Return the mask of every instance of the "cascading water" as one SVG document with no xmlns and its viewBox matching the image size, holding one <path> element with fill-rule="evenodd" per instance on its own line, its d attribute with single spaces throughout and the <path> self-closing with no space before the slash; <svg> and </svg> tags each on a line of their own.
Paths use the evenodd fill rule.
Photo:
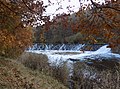
<svg viewBox="0 0 120 89">
<path fill-rule="evenodd" d="M 96 51 L 86 51 L 84 52 L 80 51 L 83 46 L 84 48 L 84 45 L 80 44 L 59 44 L 55 45 L 51 44 L 45 45 L 40 45 L 36 44 L 34 45 L 30 48 L 29 48 L 28 52 L 32 52 L 37 53 L 45 54 L 47 55 L 50 62 L 53 62 L 58 61 L 59 63 L 59 60 L 66 61 L 66 60 L 71 58 L 72 59 L 80 59 L 78 60 L 83 61 L 89 59 L 95 59 L 93 60 L 98 59 L 106 58 L 109 59 L 113 57 L 118 58 L 116 59 L 120 59 L 120 55 L 118 54 L 111 53 L 111 49 L 106 46 L 108 45 L 105 45 L 101 47 Z"/>
<path fill-rule="evenodd" d="M 108 45 L 106 45 L 101 47 L 96 51 L 94 52 L 96 53 L 111 53 L 111 48 L 108 48 Z"/>
<path fill-rule="evenodd" d="M 71 50 L 78 51 L 85 45 L 83 44 L 34 44 L 33 46 L 28 49 L 29 50 Z"/>
</svg>

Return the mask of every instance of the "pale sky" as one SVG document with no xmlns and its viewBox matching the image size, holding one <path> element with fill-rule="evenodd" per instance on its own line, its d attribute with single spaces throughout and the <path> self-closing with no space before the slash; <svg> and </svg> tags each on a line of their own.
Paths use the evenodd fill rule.
<svg viewBox="0 0 120 89">
<path fill-rule="evenodd" d="M 70 13 L 74 13 L 72 12 L 70 12 L 70 10 L 75 12 L 79 11 L 80 5 L 80 4 L 79 0 L 51 0 L 49 1 L 51 1 L 51 3 L 46 9 L 46 13 L 45 11 L 43 15 L 48 16 L 50 16 L 51 21 L 53 18 L 53 16 L 56 16 L 56 14 L 68 13 L 66 14 Z M 50 0 L 45 0 L 41 0 L 44 2 L 44 5 L 48 5 L 49 4 L 48 1 Z M 93 1 L 102 3 L 103 2 L 106 0 L 93 0 Z M 90 4 L 90 0 L 88 3 L 88 0 L 83 0 L 84 4 Z M 43 24 L 43 22 L 41 21 L 37 21 L 37 23 L 39 23 Z M 68 11 L 67 7 L 70 6 L 69 10 Z M 58 8 L 62 8 L 58 10 L 57 11 Z"/>
<path fill-rule="evenodd" d="M 80 3 L 79 0 L 50 0 L 51 2 L 52 3 L 50 7 L 49 5 L 46 9 L 46 12 L 43 14 L 48 15 L 53 15 L 50 17 L 56 16 L 54 15 L 61 13 L 59 14 L 64 13 L 69 13 L 70 11 L 66 8 L 69 6 L 71 6 L 70 10 L 76 12 L 78 11 L 80 7 Z M 43 0 L 44 4 L 44 5 L 48 5 L 49 3 L 48 2 L 49 0 Z M 106 0 L 92 0 L 96 2 L 101 2 L 101 3 L 105 1 Z M 83 0 L 85 4 L 87 4 L 91 2 L 89 1 L 88 3 L 88 0 Z M 57 11 L 55 11 L 59 8 L 62 8 L 60 9 Z M 59 2 L 61 3 L 56 3 Z"/>
<path fill-rule="evenodd" d="M 70 10 L 74 11 L 73 10 L 76 12 L 79 10 L 80 5 L 79 0 L 55 0 L 51 0 L 51 3 L 55 3 L 50 5 L 52 6 L 49 6 L 46 10 L 45 14 L 50 15 L 58 14 L 59 13 L 64 13 L 62 12 L 66 13 L 69 13 L 69 10 L 66 8 L 69 6 L 71 6 Z M 43 0 L 45 5 L 48 5 L 48 0 Z M 59 9 L 58 11 L 56 11 L 58 8 L 62 8 L 63 9 Z M 57 2 L 61 2 L 59 1 L 63 1 L 62 2 L 58 4 Z"/>
</svg>

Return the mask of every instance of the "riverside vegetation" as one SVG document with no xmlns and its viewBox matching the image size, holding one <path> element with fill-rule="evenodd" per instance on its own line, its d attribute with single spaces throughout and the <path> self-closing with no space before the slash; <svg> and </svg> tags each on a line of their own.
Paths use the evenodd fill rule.
<svg viewBox="0 0 120 89">
<path fill-rule="evenodd" d="M 29 58 L 25 53 L 24 58 L 22 56 L 22 59 L 25 59 L 26 56 L 27 58 L 28 63 L 25 63 L 21 64 L 20 61 L 8 58 L 0 57 L 0 89 L 69 89 L 63 85 L 63 84 L 59 82 L 55 79 L 48 75 L 44 72 L 39 69 L 33 69 L 33 67 L 32 66 L 35 65 L 37 67 L 42 68 L 44 68 L 39 65 L 36 65 L 36 64 L 37 60 L 39 63 L 42 62 L 41 60 L 43 60 L 43 61 L 43 65 L 46 66 L 44 69 L 47 67 L 46 64 L 48 62 L 44 61 L 45 58 L 42 56 L 40 54 L 39 58 L 40 57 L 39 59 L 36 58 L 38 58 L 35 54 L 34 57 L 35 60 L 31 60 L 33 59 L 33 55 L 29 62 Z M 27 66 L 31 64 L 33 64 L 31 67 L 29 66 Z M 30 55 L 28 52 L 27 55 Z M 28 67 L 25 67 L 26 66 Z M 43 59 L 42 58 L 43 57 Z"/>
<path fill-rule="evenodd" d="M 47 56 L 42 54 L 28 53 L 24 53 L 16 60 L 10 60 L 9 58 L 5 58 L 1 57 L 0 60 L 1 65 L 0 66 L 0 88 L 5 89 L 13 89 L 17 88 L 22 89 L 61 89 L 119 89 L 120 87 L 120 65 L 113 69 L 115 70 L 109 69 L 99 70 L 94 67 L 93 67 L 81 62 L 76 62 L 73 64 L 72 75 L 70 75 L 69 69 L 67 66 L 67 62 L 62 62 L 62 61 L 58 64 L 54 63 L 50 64 L 48 61 Z"/>
<path fill-rule="evenodd" d="M 62 34 L 59 36 L 65 36 L 62 41 L 74 43 L 83 40 L 83 43 L 87 41 L 89 43 L 97 43 L 97 39 L 100 38 L 101 43 L 101 36 L 104 40 L 106 44 L 107 42 L 114 51 L 112 52 L 120 53 L 120 17 L 120 8 L 119 3 L 120 5 L 120 0 L 112 0 L 110 1 L 104 0 L 108 2 L 103 4 L 97 3 L 92 0 L 87 1 L 92 3 L 85 9 L 84 5 L 83 0 L 79 0 L 80 4 L 82 4 L 79 11 L 74 14 L 78 19 L 73 20 L 69 18 L 70 14 L 65 14 L 65 13 L 58 15 L 50 22 L 50 16 L 45 16 L 43 15 L 45 11 L 48 6 L 45 6 L 42 0 L 0 0 L 0 88 L 5 89 L 5 88 L 10 89 L 17 89 L 15 88 L 22 89 L 44 89 L 48 88 L 55 89 L 67 89 L 65 88 L 78 89 L 120 89 L 120 77 L 119 64 L 114 70 L 104 70 L 100 71 L 89 66 L 84 63 L 78 64 L 80 63 L 75 62 L 71 77 L 69 74 L 69 69 L 67 69 L 66 62 L 62 62 L 58 65 L 55 63 L 51 65 L 48 61 L 47 57 L 40 55 L 28 53 L 23 53 L 27 47 L 28 48 L 31 45 L 33 40 L 35 39 L 33 35 L 34 33 L 32 30 L 34 25 L 35 26 L 41 25 L 43 31 L 39 34 L 41 38 L 42 42 L 44 42 L 44 32 L 50 30 L 50 36 L 52 36 L 50 27 L 55 29 L 55 33 L 62 33 L 62 30 L 57 30 L 57 27 L 64 27 L 62 28 L 68 27 L 72 29 L 66 33 L 71 35 L 67 36 Z M 53 37 L 55 42 L 59 41 L 62 38 L 57 36 Z M 45 23 L 43 26 L 41 23 L 35 23 L 39 21 Z M 75 32 L 75 34 L 71 34 L 71 31 Z M 51 0 L 48 0 L 50 4 L 51 4 Z M 61 20 L 59 25 L 59 19 Z M 85 74 L 87 70 L 87 76 Z M 79 38 L 84 37 L 81 39 Z M 18 58 L 16 57 L 21 56 Z M 62 84 L 58 83 L 61 82 Z M 50 41 L 52 40 L 47 40 Z"/>
</svg>

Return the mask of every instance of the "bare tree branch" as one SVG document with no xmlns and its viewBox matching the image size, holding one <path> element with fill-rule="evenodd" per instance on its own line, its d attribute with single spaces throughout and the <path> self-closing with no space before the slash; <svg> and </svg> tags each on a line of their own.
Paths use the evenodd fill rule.
<svg viewBox="0 0 120 89">
<path fill-rule="evenodd" d="M 95 8 L 100 8 L 100 9 L 105 8 L 114 9 L 112 10 L 120 11 L 120 9 L 117 9 L 108 5 L 101 5 L 94 2 L 92 1 L 94 0 L 90 0 L 93 6 L 97 7 Z"/>
<path fill-rule="evenodd" d="M 27 8 L 32 12 L 34 12 L 37 13 L 29 7 L 25 2 L 24 0 L 22 0 L 22 1 Z"/>
<path fill-rule="evenodd" d="M 98 8 L 109 8 L 120 12 L 120 9 L 117 9 L 113 7 L 107 6 L 102 6 Z"/>
<path fill-rule="evenodd" d="M 1 1 L 0 0 L 0 4 L 1 4 L 5 7 L 11 11 L 16 14 L 21 14 L 13 10 L 6 5 Z"/>
</svg>

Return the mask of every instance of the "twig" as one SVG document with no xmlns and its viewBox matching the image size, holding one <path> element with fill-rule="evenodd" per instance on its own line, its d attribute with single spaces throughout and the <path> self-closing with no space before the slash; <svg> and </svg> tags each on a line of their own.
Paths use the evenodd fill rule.
<svg viewBox="0 0 120 89">
<path fill-rule="evenodd" d="M 10 8 L 1 1 L 0 0 L 0 4 L 1 4 L 11 11 L 16 14 L 18 14 L 20 13 L 16 12 Z"/>
<path fill-rule="evenodd" d="M 116 8 L 108 6 L 109 5 L 103 5 L 97 4 L 94 2 L 92 1 L 94 0 L 90 0 L 93 6 L 97 7 L 95 8 L 100 8 L 100 9 L 104 8 L 108 8 L 118 11 L 120 11 L 120 9 L 116 9 Z"/>
<path fill-rule="evenodd" d="M 24 0 L 22 0 L 22 1 L 27 8 L 32 12 L 34 12 L 37 13 L 29 7 Z"/>
</svg>

